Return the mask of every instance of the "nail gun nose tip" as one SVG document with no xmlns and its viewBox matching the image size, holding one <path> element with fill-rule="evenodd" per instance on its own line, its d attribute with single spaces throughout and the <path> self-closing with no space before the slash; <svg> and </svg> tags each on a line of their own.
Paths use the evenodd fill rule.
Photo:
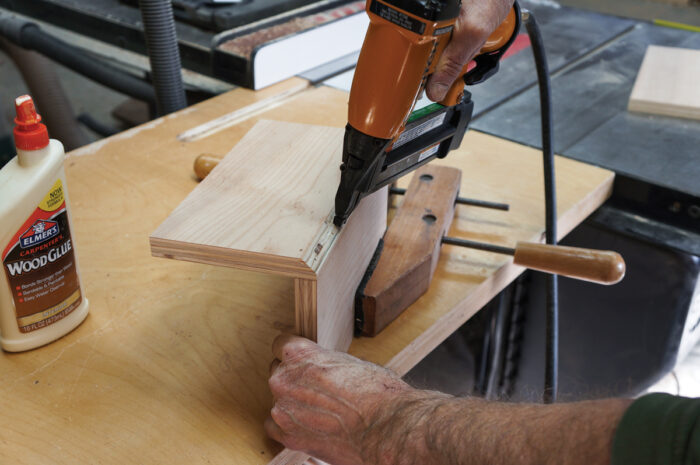
<svg viewBox="0 0 700 465">
<path fill-rule="evenodd" d="M 336 227 L 341 228 L 345 222 L 346 219 L 347 218 L 336 215 L 335 214 L 333 222 Z"/>
</svg>

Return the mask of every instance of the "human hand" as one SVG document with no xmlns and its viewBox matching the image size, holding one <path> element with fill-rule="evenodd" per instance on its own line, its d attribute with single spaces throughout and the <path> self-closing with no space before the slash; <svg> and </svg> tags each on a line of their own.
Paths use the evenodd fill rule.
<svg viewBox="0 0 700 465">
<path fill-rule="evenodd" d="M 269 384 L 275 401 L 270 416 L 265 423 L 265 428 L 269 436 L 291 449 L 304 451 L 317 458 L 338 465 L 380 463 L 380 456 L 385 456 L 391 441 L 386 432 L 393 416 L 407 402 L 420 396 L 421 391 L 412 388 L 394 373 L 382 367 L 363 361 L 344 353 L 327 350 L 304 338 L 283 334 L 273 342 L 273 352 L 276 358 L 272 363 Z"/>
<path fill-rule="evenodd" d="M 428 81 L 426 89 L 427 96 L 435 102 L 443 100 L 447 92 L 459 75 L 464 66 L 477 54 L 493 31 L 505 20 L 515 0 L 463 0 L 460 14 L 456 22 L 452 37 L 441 56 L 439 60 L 435 71 Z"/>
</svg>

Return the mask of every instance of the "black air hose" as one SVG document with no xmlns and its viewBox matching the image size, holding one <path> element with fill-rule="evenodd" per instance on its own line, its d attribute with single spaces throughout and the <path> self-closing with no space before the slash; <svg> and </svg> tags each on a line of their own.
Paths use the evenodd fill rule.
<svg viewBox="0 0 700 465">
<path fill-rule="evenodd" d="M 61 141 L 68 151 L 87 144 L 91 141 L 77 123 L 73 109 L 62 87 L 53 63 L 49 60 L 36 52 L 30 51 L 15 45 L 9 41 L 0 37 L 0 49 L 4 50 L 16 65 L 22 76 L 52 137 Z"/>
<path fill-rule="evenodd" d="M 101 61 L 97 61 L 78 49 L 53 36 L 42 31 L 37 24 L 0 11 L 0 35 L 22 48 L 34 50 L 41 54 L 94 81 L 134 98 L 148 102 L 155 102 L 155 94 L 151 85 L 113 66 Z"/>
<path fill-rule="evenodd" d="M 534 15 L 530 12 L 524 12 L 526 29 L 531 42 L 536 68 L 539 86 L 545 193 L 545 224 L 546 244 L 557 245 L 557 219 L 556 188 L 553 143 L 552 93 L 549 72 L 542 35 Z M 543 398 L 544 403 L 553 403 L 557 401 L 558 385 L 558 349 L 559 321 L 558 298 L 558 278 L 556 274 L 546 274 L 546 335 L 545 386 Z"/>
<path fill-rule="evenodd" d="M 152 79 L 156 92 L 156 102 L 159 115 L 167 114 L 185 108 L 187 105 L 181 71 L 181 65 L 171 1 L 167 0 L 138 0 L 142 16 L 147 48 L 151 67 Z"/>
</svg>

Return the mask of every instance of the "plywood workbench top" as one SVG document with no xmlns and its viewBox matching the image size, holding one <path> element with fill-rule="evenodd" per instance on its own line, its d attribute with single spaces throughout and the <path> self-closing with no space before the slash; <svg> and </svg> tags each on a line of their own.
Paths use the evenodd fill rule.
<svg viewBox="0 0 700 465">
<path fill-rule="evenodd" d="M 74 222 L 74 236 L 91 315 L 79 328 L 59 341 L 31 352 L 0 355 L 0 463 L 105 464 L 177 463 L 266 464 L 282 448 L 265 437 L 262 425 L 271 405 L 267 382 L 271 340 L 280 332 L 294 328 L 293 283 L 290 278 L 150 257 L 148 237 L 197 184 L 192 173 L 193 160 L 203 152 L 225 155 L 259 118 L 341 127 L 345 124 L 347 93 L 327 88 L 305 89 L 305 81 L 294 79 L 257 93 L 239 89 L 70 153 L 65 163 Z M 444 247 L 432 289 L 375 339 L 355 339 L 350 352 L 405 372 L 522 271 L 511 265 L 508 257 Z M 540 152 L 471 131 L 459 151 L 442 162 L 463 168 L 462 195 L 512 203 L 511 213 L 459 207 L 450 235 L 508 245 L 541 236 L 543 221 Z M 560 229 L 565 234 L 609 196 L 613 173 L 568 160 L 558 160 Z"/>
</svg>

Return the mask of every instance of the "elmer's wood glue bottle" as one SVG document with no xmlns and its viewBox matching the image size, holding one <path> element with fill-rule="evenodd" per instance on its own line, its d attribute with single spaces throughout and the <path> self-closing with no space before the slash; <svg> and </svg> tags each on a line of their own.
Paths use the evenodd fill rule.
<svg viewBox="0 0 700 465">
<path fill-rule="evenodd" d="M 88 314 L 88 303 L 80 283 L 77 259 L 71 234 L 71 226 L 64 168 L 64 148 L 58 140 L 49 140 L 47 130 L 36 111 L 31 97 L 25 95 L 15 99 L 16 113 L 14 135 L 18 155 L 0 170 L 0 251 L 3 269 L 0 279 L 0 344 L 4 350 L 13 352 L 26 350 L 41 346 L 61 337 L 77 327 Z"/>
</svg>

